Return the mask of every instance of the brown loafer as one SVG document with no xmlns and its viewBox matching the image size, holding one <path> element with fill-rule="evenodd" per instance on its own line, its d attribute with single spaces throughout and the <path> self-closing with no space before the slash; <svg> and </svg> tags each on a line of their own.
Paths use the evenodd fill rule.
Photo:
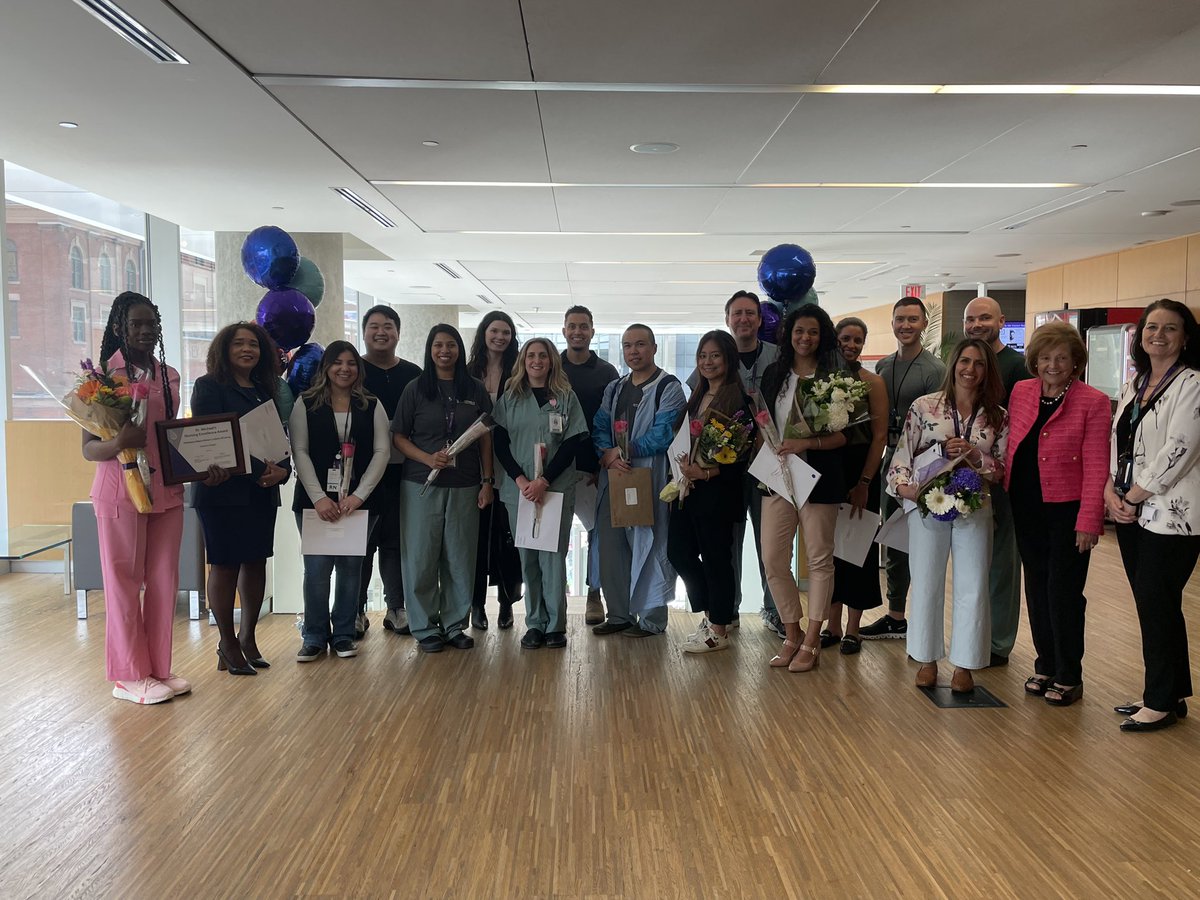
<svg viewBox="0 0 1200 900">
<path fill-rule="evenodd" d="M 957 667 L 952 677 L 951 684 L 951 692 L 961 694 L 971 693 L 975 687 L 971 671 Z"/>
<path fill-rule="evenodd" d="M 937 683 L 937 675 L 938 671 L 936 662 L 923 664 L 918 670 L 915 683 L 918 688 L 927 688 L 936 687 Z"/>
</svg>

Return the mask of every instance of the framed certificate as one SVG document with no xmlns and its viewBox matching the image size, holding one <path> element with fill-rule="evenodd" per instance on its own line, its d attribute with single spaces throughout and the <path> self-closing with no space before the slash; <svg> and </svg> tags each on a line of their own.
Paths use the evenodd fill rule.
<svg viewBox="0 0 1200 900">
<path fill-rule="evenodd" d="M 242 438 L 237 413 L 229 413 L 156 422 L 156 428 L 164 484 L 172 485 L 206 479 L 208 468 L 213 465 L 229 470 L 231 474 L 244 474 L 246 470 L 242 450 Z"/>
</svg>

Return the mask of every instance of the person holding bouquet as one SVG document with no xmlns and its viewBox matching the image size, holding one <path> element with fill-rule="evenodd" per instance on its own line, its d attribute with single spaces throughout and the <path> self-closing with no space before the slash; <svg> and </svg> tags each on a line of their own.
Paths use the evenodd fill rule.
<svg viewBox="0 0 1200 900">
<path fill-rule="evenodd" d="M 477 630 L 487 630 L 489 624 L 485 604 L 488 581 L 496 586 L 499 605 L 497 625 L 500 629 L 510 629 L 514 623 L 512 607 L 522 596 L 522 563 L 514 544 L 506 504 L 497 495 L 491 504 L 481 509 L 471 613 L 471 626 Z M 519 346 L 515 324 L 507 313 L 496 310 L 486 314 L 477 326 L 471 350 L 466 366 L 468 374 L 482 382 L 494 407 L 506 389 L 506 384 L 515 373 Z"/>
<path fill-rule="evenodd" d="M 870 419 L 846 429 L 847 442 L 844 459 L 847 495 L 854 516 L 864 516 L 864 510 L 875 520 L 879 520 L 882 458 L 887 444 L 888 397 L 883 378 L 863 368 L 859 361 L 867 336 L 867 325 L 860 318 L 848 317 L 837 323 L 838 348 L 853 377 L 868 383 Z M 839 642 L 841 654 L 850 655 L 860 652 L 862 642 L 859 634 L 862 612 L 883 604 L 879 575 L 879 546 L 872 541 L 862 566 L 834 557 L 834 583 L 829 628 L 821 633 L 822 649 Z M 845 631 L 842 627 L 843 607 L 846 611 Z"/>
<path fill-rule="evenodd" d="M 357 349 L 348 341 L 336 340 L 325 349 L 311 387 L 298 397 L 288 424 L 298 481 L 293 503 L 297 526 L 302 531 L 303 512 L 311 508 L 323 522 L 333 523 L 360 510 L 368 510 L 368 539 L 382 509 L 374 491 L 384 475 L 390 458 L 387 417 L 380 402 L 364 390 L 365 369 Z M 304 554 L 304 616 L 301 647 L 296 656 L 297 662 L 311 662 L 325 653 L 327 644 L 339 658 L 353 658 L 358 652 L 354 641 L 363 555 Z M 332 611 L 329 603 L 330 577 L 336 569 L 337 576 Z"/>
<path fill-rule="evenodd" d="M 916 679 L 917 687 L 934 687 L 937 683 L 938 661 L 945 656 L 944 623 L 945 584 L 948 562 L 953 558 L 953 622 L 949 658 L 955 669 L 950 688 L 957 693 L 969 693 L 974 687 L 972 671 L 989 666 L 991 637 L 988 579 L 992 529 L 991 514 L 986 495 L 986 482 L 1003 478 L 1009 419 L 1003 407 L 1004 386 L 991 345 L 982 339 L 964 339 L 954 348 L 941 391 L 920 397 L 911 405 L 887 476 L 889 492 L 920 507 L 909 514 L 909 562 L 912 581 L 912 598 L 907 635 L 908 655 L 921 664 Z M 937 444 L 947 461 L 963 461 L 953 472 L 945 472 L 928 491 L 922 493 L 922 473 L 916 470 L 915 460 Z"/>
<path fill-rule="evenodd" d="M 753 428 L 753 412 L 750 399 L 744 392 L 737 365 L 737 347 L 732 337 L 725 331 L 710 331 L 701 337 L 696 355 L 697 383 L 681 420 L 689 423 L 693 436 L 693 453 L 678 460 L 688 485 L 685 496 L 671 502 L 667 547 L 668 560 L 685 583 L 692 611 L 705 613 L 697 631 L 689 636 L 683 646 L 684 652 L 699 654 L 728 648 L 728 629 L 736 613 L 735 566 L 731 552 L 739 520 L 743 520 L 742 493 Z"/>
<path fill-rule="evenodd" d="M 220 633 L 217 655 L 218 669 L 234 675 L 253 675 L 269 666 L 256 645 L 255 630 L 264 598 L 267 559 L 273 555 L 274 533 L 280 498 L 278 486 L 289 478 L 291 461 L 250 458 L 250 472 L 232 477 L 223 469 L 214 466 L 206 480 L 193 485 L 191 503 L 196 510 L 204 534 L 206 559 L 210 567 L 206 597 Z M 221 328 L 210 345 L 207 358 L 207 373 L 196 380 L 191 400 L 192 415 L 203 416 L 225 413 L 247 414 L 267 402 L 279 413 L 277 397 L 276 350 L 274 342 L 257 323 L 241 322 Z M 234 623 L 235 592 L 241 599 L 240 635 Z"/>
<path fill-rule="evenodd" d="M 805 303 L 788 314 L 781 325 L 779 356 L 763 375 L 762 400 L 781 442 L 777 452 L 783 457 L 794 454 L 800 456 L 821 475 L 807 501 L 798 510 L 791 499 L 774 494 L 764 497 L 762 511 L 762 552 L 768 579 L 786 634 L 782 650 L 768 664 L 795 672 L 808 672 L 819 665 L 821 627 L 829 611 L 834 576 L 833 549 L 838 506 L 845 500 L 844 449 L 849 418 L 819 425 L 809 409 L 810 422 L 805 415 L 805 397 L 812 387 L 838 373 L 837 336 L 829 315 L 814 303 Z M 791 563 L 798 527 L 803 535 L 808 568 L 808 629 L 801 629 L 802 605 Z"/>
<path fill-rule="evenodd" d="M 451 324 L 437 324 L 428 333 L 421 375 L 409 383 L 402 393 L 391 426 L 394 445 L 404 454 L 401 506 L 402 533 L 406 536 L 402 549 L 405 598 L 411 632 L 422 652 L 440 652 L 447 645 L 457 649 L 470 649 L 475 641 L 463 632 L 473 601 L 480 512 L 493 502 L 494 483 L 491 433 L 476 424 L 493 406 L 483 383 L 467 374 L 461 335 Z M 473 428 L 482 435 L 455 456 L 452 445 Z"/>
<path fill-rule="evenodd" d="M 191 690 L 191 684 L 171 671 L 173 619 L 178 585 L 178 568 L 183 525 L 184 487 L 163 485 L 157 441 L 146 438 L 155 431 L 155 423 L 175 417 L 179 394 L 179 373 L 165 362 L 159 310 L 146 296 L 127 291 L 114 299 L 105 328 L 100 351 L 101 368 L 120 375 L 136 406 L 142 404 L 139 424 L 127 420 L 114 437 L 104 440 L 85 430 L 82 445 L 83 458 L 99 463 L 90 494 L 96 515 L 106 615 L 105 638 L 106 671 L 115 698 L 145 705 L 161 703 Z M 123 463 L 117 456 L 129 450 L 143 451 L 150 480 L 145 484 L 138 463 Z"/>
<path fill-rule="evenodd" d="M 520 645 L 526 649 L 566 647 L 567 578 L 565 565 L 573 514 L 576 477 L 575 459 L 580 446 L 587 443 L 589 435 L 582 407 L 564 374 L 561 358 L 552 343 L 544 338 L 532 338 L 522 346 L 513 373 L 493 411 L 496 425 L 493 437 L 497 458 L 509 477 L 504 479 L 501 491 L 512 532 L 516 533 L 520 497 L 541 507 L 548 491 L 564 494 L 558 524 L 558 545 L 554 551 L 518 548 L 525 585 L 526 631 Z"/>
</svg>

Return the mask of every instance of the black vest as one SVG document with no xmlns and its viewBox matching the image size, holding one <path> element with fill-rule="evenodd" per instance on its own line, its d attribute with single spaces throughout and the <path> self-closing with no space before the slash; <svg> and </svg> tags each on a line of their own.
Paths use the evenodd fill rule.
<svg viewBox="0 0 1200 900">
<path fill-rule="evenodd" d="M 328 469 L 334 465 L 344 435 L 336 424 L 332 407 L 326 404 L 314 410 L 306 408 L 308 433 L 308 454 L 320 483 L 325 486 Z M 347 493 L 353 493 L 366 471 L 374 453 L 374 412 L 378 401 L 372 398 L 365 410 L 358 408 L 352 400 L 350 409 L 351 417 L 349 436 L 355 443 L 352 478 Z M 294 494 L 293 510 L 311 509 L 313 505 L 304 487 L 298 484 Z M 374 510 L 378 491 L 373 491 L 361 508 Z M 328 490 L 326 495 L 336 502 L 338 497 Z"/>
</svg>

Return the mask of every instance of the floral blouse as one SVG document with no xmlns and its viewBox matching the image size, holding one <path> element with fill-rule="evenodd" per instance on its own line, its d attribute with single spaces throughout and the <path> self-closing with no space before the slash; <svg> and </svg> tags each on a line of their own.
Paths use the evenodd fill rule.
<svg viewBox="0 0 1200 900">
<path fill-rule="evenodd" d="M 956 436 L 955 413 L 952 406 L 944 403 L 944 395 L 941 391 L 918 397 L 909 409 L 901 436 L 887 474 L 888 492 L 895 497 L 897 487 L 911 483 L 916 479 L 912 467 L 914 458 L 933 446 Z M 976 415 L 958 423 L 961 436 L 981 451 L 982 461 L 980 471 L 994 482 L 1002 480 L 1009 427 L 1007 412 L 999 430 L 995 429 L 988 423 L 980 410 Z"/>
<path fill-rule="evenodd" d="M 1200 535 L 1200 437 L 1200 372 L 1189 369 L 1179 374 L 1147 413 L 1136 433 L 1133 448 L 1134 482 L 1153 495 L 1142 503 L 1138 524 L 1151 532 L 1175 535 Z M 1113 422 L 1113 438 L 1111 444 L 1110 474 L 1116 474 L 1118 449 L 1117 429 L 1136 393 L 1135 380 L 1124 385 Z"/>
</svg>

